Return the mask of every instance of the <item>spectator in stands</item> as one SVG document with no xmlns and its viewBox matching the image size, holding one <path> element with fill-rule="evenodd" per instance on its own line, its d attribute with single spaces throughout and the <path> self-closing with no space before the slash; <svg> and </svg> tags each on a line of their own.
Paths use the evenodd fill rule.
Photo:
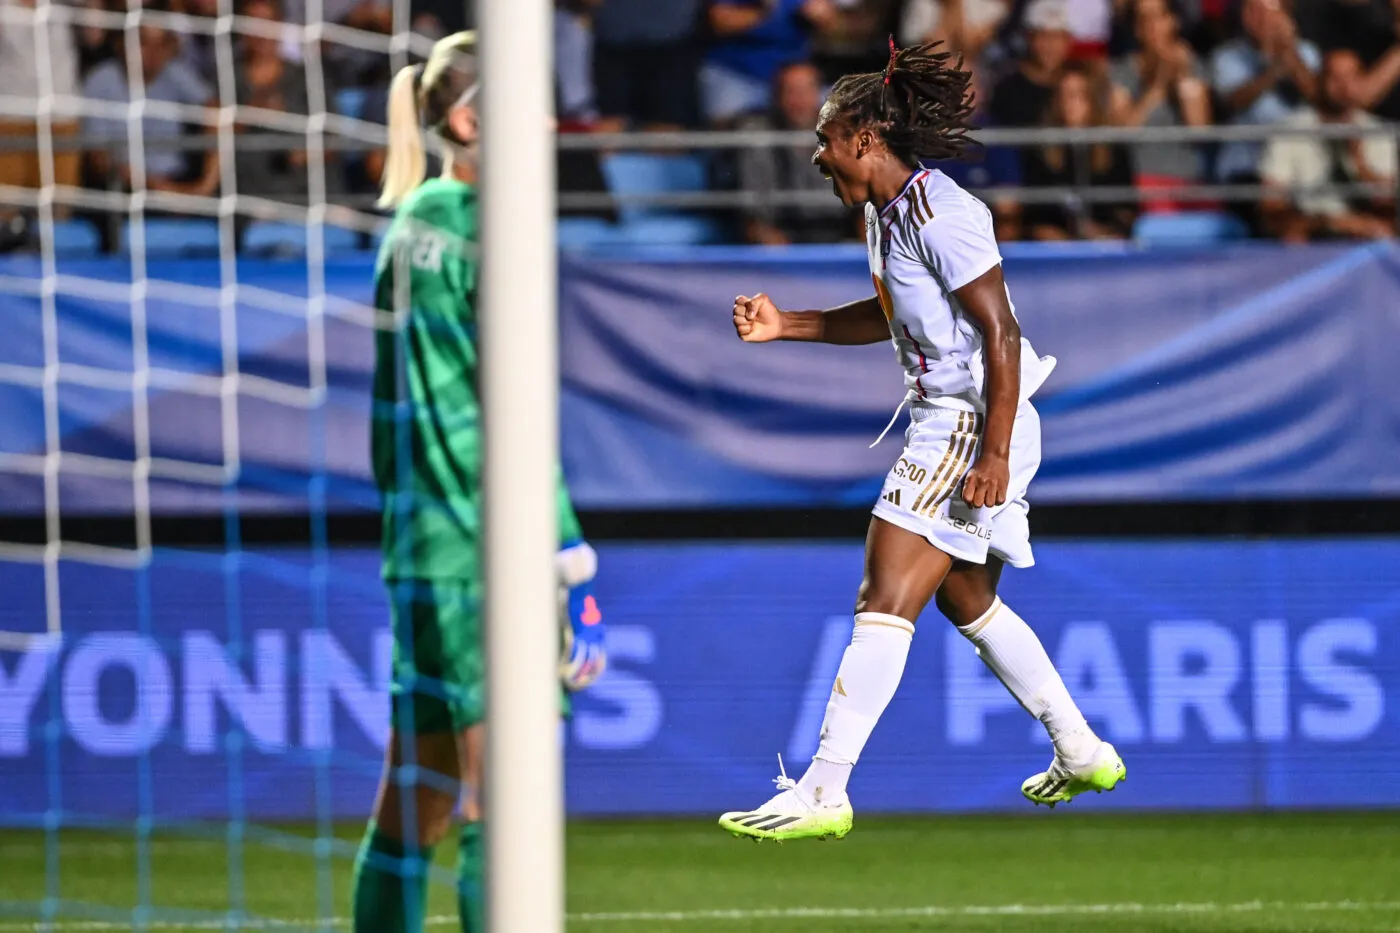
<svg viewBox="0 0 1400 933">
<path fill-rule="evenodd" d="M 241 106 L 301 116 L 309 114 L 306 75 L 301 65 L 284 61 L 280 51 L 280 39 L 251 32 L 240 38 L 235 80 L 237 103 Z M 305 204 L 309 192 L 308 157 L 304 147 L 304 134 L 288 136 L 289 149 L 271 150 L 255 147 L 238 147 L 235 159 L 237 192 L 282 201 Z M 245 0 L 240 10 L 242 16 L 269 23 L 281 22 L 281 11 L 278 0 Z M 326 184 L 329 191 L 339 190 L 336 153 L 325 154 Z M 239 128 L 250 133 L 268 134 L 275 131 L 257 122 Z"/>
<path fill-rule="evenodd" d="M 900 19 L 899 37 L 901 45 L 909 46 L 937 40 L 946 41 L 951 49 L 961 52 L 967 62 L 979 62 L 983 52 L 995 37 L 1010 11 L 1012 5 L 1006 0 L 907 0 Z"/>
<path fill-rule="evenodd" d="M 56 141 L 76 137 L 78 126 L 71 107 L 58 98 L 73 98 L 78 85 L 78 59 L 71 27 L 52 20 L 43 28 L 30 16 L 36 8 L 35 0 L 0 0 L 0 8 L 10 7 L 9 17 L 0 18 L 0 93 L 37 102 L 42 92 L 48 91 L 55 106 L 51 126 Z M 25 149 L 0 149 L 0 182 L 24 188 L 39 189 L 43 180 L 36 140 L 40 126 L 36 120 L 0 116 L 0 139 L 27 141 Z M 76 150 L 55 150 L 52 167 L 54 183 L 76 187 L 80 177 L 80 153 Z M 15 207 L 0 204 L 0 223 L 7 223 L 18 212 Z M 41 74 L 40 50 L 47 50 L 47 73 Z"/>
<path fill-rule="evenodd" d="M 593 58 L 594 87 L 600 118 L 598 129 L 612 132 L 629 126 L 660 130 L 693 127 L 699 125 L 699 103 L 697 78 L 700 62 L 699 28 L 702 0 L 602 0 L 593 18 L 594 53 Z"/>
<path fill-rule="evenodd" d="M 811 34 L 811 59 L 822 73 L 824 86 L 829 86 L 844 75 L 882 70 L 888 62 L 888 38 L 895 34 L 901 46 L 906 45 L 897 34 L 903 0 L 832 0 L 840 13 L 831 28 Z"/>
<path fill-rule="evenodd" d="M 591 125 L 598 117 L 593 79 L 593 42 L 591 16 L 602 0 L 555 0 L 554 25 L 556 113 L 561 124 L 567 123 Z"/>
<path fill-rule="evenodd" d="M 924 161 L 926 167 L 937 168 L 961 186 L 974 191 L 987 202 L 992 211 L 997 238 L 1002 241 L 1021 240 L 1020 206 L 1012 194 L 1022 181 L 1021 153 L 1014 148 L 1002 146 L 986 146 L 974 150 L 966 160 Z M 974 108 L 971 118 L 971 125 L 978 128 L 996 125 L 989 112 L 990 97 L 985 92 L 985 70 L 975 62 L 965 62 L 965 68 L 970 74 L 969 91 L 972 95 Z"/>
<path fill-rule="evenodd" d="M 219 84 L 218 61 L 218 45 L 220 41 L 211 33 L 197 29 L 181 34 L 181 60 L 204 79 L 211 87 L 218 89 Z M 220 0 L 183 0 L 184 12 L 192 17 L 213 18 L 220 16 Z"/>
<path fill-rule="evenodd" d="M 387 158 L 387 151 L 381 148 L 365 151 L 356 169 L 347 170 L 347 175 L 352 189 L 358 192 L 377 192 L 379 188 L 384 166 Z M 388 117 L 388 87 L 383 85 L 369 88 L 366 94 L 360 118 L 365 121 L 387 127 Z"/>
<path fill-rule="evenodd" d="M 598 129 L 599 117 L 594 80 L 595 71 L 593 17 L 603 0 L 555 0 L 554 30 L 555 42 L 555 95 L 558 133 L 562 134 L 588 132 Z M 556 186 L 560 193 L 606 193 L 608 189 L 597 150 L 560 149 L 556 154 Z M 661 127 L 683 128 L 694 123 L 696 110 L 695 71 L 698 59 L 692 51 L 692 61 L 686 68 L 683 86 L 688 88 L 685 123 L 655 125 Z M 616 221 L 616 211 L 612 209 L 577 210 L 560 208 L 560 216 L 591 216 L 610 221 Z M 624 129 L 627 121 L 614 118 L 606 128 L 610 130 Z"/>
<path fill-rule="evenodd" d="M 1177 8 L 1182 11 L 1182 32 L 1192 46 L 1203 58 L 1212 54 L 1215 49 L 1237 37 L 1240 32 L 1239 7 L 1242 0 L 1176 0 Z M 1280 0 L 1280 3 L 1288 2 L 1292 0 Z M 1298 34 L 1303 35 L 1300 28 Z"/>
<path fill-rule="evenodd" d="M 144 84 L 134 92 L 128 86 L 125 47 L 121 56 L 97 67 L 83 84 L 82 94 L 86 99 L 126 105 L 134 99 L 184 105 L 194 108 L 216 104 L 212 90 L 190 67 L 179 59 L 179 37 L 162 27 L 145 23 L 139 29 L 139 68 Z M 201 150 L 188 159 L 178 144 L 186 122 L 199 122 L 194 114 L 187 120 L 146 111 L 140 129 L 144 144 L 145 190 L 207 196 L 216 193 L 219 183 L 219 157 L 216 149 Z M 109 142 L 114 149 L 89 152 L 97 173 L 109 177 L 114 173 L 128 188 L 132 183 L 131 168 L 124 151 L 130 129 L 124 113 L 84 118 L 84 135 Z M 169 0 L 145 4 L 145 10 L 171 12 Z M 205 122 L 206 133 L 216 131 L 212 121 Z"/>
<path fill-rule="evenodd" d="M 1356 82 L 1355 92 L 1358 107 L 1387 120 L 1400 120 L 1400 0 L 1322 0 L 1319 5 L 1317 40 L 1323 49 L 1349 49 L 1356 52 L 1365 66 Z"/>
<path fill-rule="evenodd" d="M 747 242 L 767 245 L 830 242 L 846 239 L 854 229 L 848 212 L 830 197 L 830 184 L 812 164 L 812 144 L 792 146 L 746 148 L 740 152 L 739 179 L 742 190 L 757 193 L 795 191 L 816 192 L 827 196 L 821 203 L 810 206 L 783 206 L 761 205 L 749 211 L 744 219 L 744 232 Z M 781 66 L 774 79 L 773 104 L 768 115 L 747 117 L 740 123 L 741 128 L 758 131 L 781 130 L 813 130 L 823 101 L 821 75 L 814 65 L 802 61 Z"/>
<path fill-rule="evenodd" d="M 328 23 L 333 23 L 357 30 L 387 34 L 393 30 L 393 11 L 391 3 L 380 0 L 321 0 L 321 21 Z M 289 22 L 305 23 L 310 4 L 307 0 L 289 0 L 286 12 Z"/>
<path fill-rule="evenodd" d="M 1265 220 L 1271 230 L 1287 242 L 1303 242 L 1312 238 L 1382 238 L 1396 235 L 1393 219 L 1394 201 L 1389 197 L 1365 196 L 1357 197 L 1311 190 L 1332 183 L 1354 182 L 1393 185 L 1398 167 L 1393 137 L 1369 136 L 1333 141 L 1312 135 L 1275 136 L 1266 147 L 1260 169 L 1265 185 L 1278 190 L 1261 205 Z M 1335 50 L 1325 55 L 1317 107 L 1293 114 L 1284 124 L 1293 127 L 1314 127 L 1330 124 L 1376 126 L 1380 121 L 1357 106 L 1365 81 L 1365 69 L 1358 54 L 1349 50 Z"/>
<path fill-rule="evenodd" d="M 443 21 L 436 10 L 430 10 L 420 9 L 420 3 L 410 3 L 410 10 L 409 31 L 435 42 L 451 34 L 445 27 Z M 442 4 L 432 5 L 441 8 Z M 391 27 L 388 33 L 394 32 Z"/>
<path fill-rule="evenodd" d="M 1316 46 L 1298 37 L 1296 26 L 1286 6 L 1279 0 L 1244 0 L 1240 13 L 1243 35 L 1215 49 L 1211 64 L 1212 85 L 1224 112 L 1232 124 L 1266 125 L 1285 121 L 1298 107 L 1316 101 L 1317 73 L 1322 57 Z M 1258 183 L 1257 167 L 1262 150 L 1262 144 L 1241 142 L 1224 144 L 1216 159 L 1216 177 L 1224 182 Z"/>
<path fill-rule="evenodd" d="M 412 0 L 411 8 L 416 18 L 421 13 L 431 14 L 440 22 L 442 34 L 449 35 L 475 28 L 475 4 L 462 2 L 462 0 Z"/>
<path fill-rule="evenodd" d="M 1032 151 L 1027 161 L 1025 183 L 1028 188 L 1049 187 L 1131 187 L 1133 182 L 1128 154 L 1121 146 L 1106 144 L 1085 145 L 1075 144 L 1046 146 Z M 1130 235 L 1135 215 L 1134 208 L 1123 203 L 1089 203 L 1083 211 L 1070 211 L 1065 204 L 1027 205 L 1024 209 L 1024 224 L 1031 238 L 1039 240 L 1090 239 L 1123 239 Z M 1092 69 L 1081 63 L 1073 63 L 1061 75 L 1045 124 L 1054 127 L 1081 128 L 1107 125 L 1106 95 L 1096 81 Z"/>
<path fill-rule="evenodd" d="M 1017 63 L 1016 69 L 997 83 L 992 93 L 989 114 L 994 125 L 1004 127 L 1028 127 L 1041 125 L 1071 48 L 1068 14 L 1064 3 L 1059 0 L 1032 0 L 1022 21 L 1027 33 L 1026 55 Z"/>
<path fill-rule="evenodd" d="M 1114 6 L 1113 0 L 1066 0 L 1066 10 L 1072 42 L 1070 57 L 1075 60 L 1106 63 L 1112 30 Z"/>
<path fill-rule="evenodd" d="M 785 62 L 809 59 L 809 37 L 812 32 L 835 29 L 843 16 L 838 0 L 709 0 L 708 23 L 714 39 L 700 73 L 702 102 L 705 116 L 712 124 L 729 124 L 743 115 L 768 109 L 774 76 Z"/>
<path fill-rule="evenodd" d="M 79 63 L 79 76 L 84 79 L 99 65 L 116 55 L 113 32 L 103 25 L 83 24 L 74 27 Z M 81 5 L 89 10 L 107 12 L 112 10 L 112 3 L 107 0 L 85 0 Z"/>
<path fill-rule="evenodd" d="M 1203 126 L 1211 123 L 1210 103 L 1201 65 L 1188 44 L 1179 37 L 1177 19 L 1164 0 L 1137 0 L 1136 35 L 1141 50 L 1114 63 L 1110 72 L 1114 83 L 1111 111 L 1116 124 L 1133 127 Z M 1165 191 L 1199 181 L 1202 177 L 1201 160 L 1195 147 L 1185 143 L 1157 143 L 1133 147 L 1135 182 L 1139 187 Z M 1184 206 L 1168 198 L 1144 204 L 1148 210 L 1169 210 Z"/>
<path fill-rule="evenodd" d="M 388 57 L 385 53 L 329 40 L 322 43 L 321 54 L 324 81 L 330 88 L 344 88 L 389 81 Z M 320 0 L 321 21 L 362 31 L 387 35 L 394 29 L 392 4 L 380 0 Z M 286 0 L 285 20 L 295 24 L 307 24 L 310 6 L 308 0 Z M 298 43 L 290 39 L 283 44 L 283 55 L 293 61 L 301 61 L 301 49 Z"/>
</svg>

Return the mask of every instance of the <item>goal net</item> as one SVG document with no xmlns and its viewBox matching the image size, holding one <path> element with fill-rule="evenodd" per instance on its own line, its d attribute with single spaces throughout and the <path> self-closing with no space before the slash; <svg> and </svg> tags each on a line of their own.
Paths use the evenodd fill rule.
<svg viewBox="0 0 1400 933">
<path fill-rule="evenodd" d="M 285 0 L 75 3 L 0 1 L 0 55 L 32 56 L 32 86 L 0 86 L 0 497 L 0 930 L 344 928 L 351 862 L 380 770 L 387 729 L 388 629 L 375 549 L 329 549 L 329 517 L 377 509 L 366 461 L 371 357 L 373 249 L 384 219 L 372 210 L 388 75 L 432 47 L 404 0 L 380 4 Z M 429 913 L 456 919 L 450 871 L 436 876 Z"/>
</svg>

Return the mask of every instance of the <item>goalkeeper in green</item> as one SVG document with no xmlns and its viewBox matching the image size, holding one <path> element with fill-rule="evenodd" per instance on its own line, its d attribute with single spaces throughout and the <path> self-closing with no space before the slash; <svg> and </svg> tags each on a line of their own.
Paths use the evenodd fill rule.
<svg viewBox="0 0 1400 933">
<path fill-rule="evenodd" d="M 484 677 L 481 637 L 481 440 L 477 382 L 476 313 L 478 212 L 476 187 L 478 126 L 473 101 L 478 88 L 474 33 L 460 33 L 437 42 L 427 63 L 399 71 L 390 90 L 388 154 L 380 206 L 398 208 L 375 266 L 375 303 L 385 324 L 377 332 L 372 447 L 374 474 L 383 499 L 383 575 L 390 595 L 394 640 L 392 724 L 386 765 L 372 817 L 355 863 L 353 918 L 356 933 L 420 933 L 424 924 L 427 874 L 434 848 L 450 832 L 460 799 L 458 886 L 462 929 L 468 933 L 483 931 L 479 790 L 482 776 Z M 584 541 L 562 479 L 557 494 L 561 546 L 557 563 L 564 628 L 561 675 L 565 689 L 579 690 L 595 680 L 605 665 L 601 619 L 591 587 L 597 557 Z M 425 181 L 424 134 L 438 141 L 445 167 L 441 177 Z"/>
</svg>

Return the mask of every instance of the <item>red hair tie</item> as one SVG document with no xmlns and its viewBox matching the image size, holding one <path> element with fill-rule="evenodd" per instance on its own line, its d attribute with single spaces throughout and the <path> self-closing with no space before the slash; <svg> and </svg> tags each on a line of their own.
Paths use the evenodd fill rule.
<svg viewBox="0 0 1400 933">
<path fill-rule="evenodd" d="M 884 85 L 889 86 L 892 73 L 895 67 L 897 51 L 895 40 L 892 34 L 888 37 L 890 54 L 888 63 L 884 73 L 883 81 Z"/>
</svg>

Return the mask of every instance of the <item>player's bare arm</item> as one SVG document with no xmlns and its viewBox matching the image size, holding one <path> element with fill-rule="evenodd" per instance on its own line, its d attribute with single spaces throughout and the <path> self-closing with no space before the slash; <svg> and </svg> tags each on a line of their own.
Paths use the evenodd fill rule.
<svg viewBox="0 0 1400 933">
<path fill-rule="evenodd" d="M 984 337 L 986 420 L 981 449 L 965 480 L 962 497 L 974 508 L 1004 505 L 1010 481 L 1009 454 L 1012 432 L 1019 401 L 1021 332 L 1008 300 L 1001 266 L 998 265 L 953 293 Z"/>
<path fill-rule="evenodd" d="M 754 343 L 778 340 L 816 342 L 840 345 L 863 345 L 890 340 L 888 323 L 875 295 L 826 310 L 794 311 L 781 311 L 766 294 L 760 293 L 752 297 L 736 296 L 733 311 L 734 327 L 743 341 Z"/>
</svg>

